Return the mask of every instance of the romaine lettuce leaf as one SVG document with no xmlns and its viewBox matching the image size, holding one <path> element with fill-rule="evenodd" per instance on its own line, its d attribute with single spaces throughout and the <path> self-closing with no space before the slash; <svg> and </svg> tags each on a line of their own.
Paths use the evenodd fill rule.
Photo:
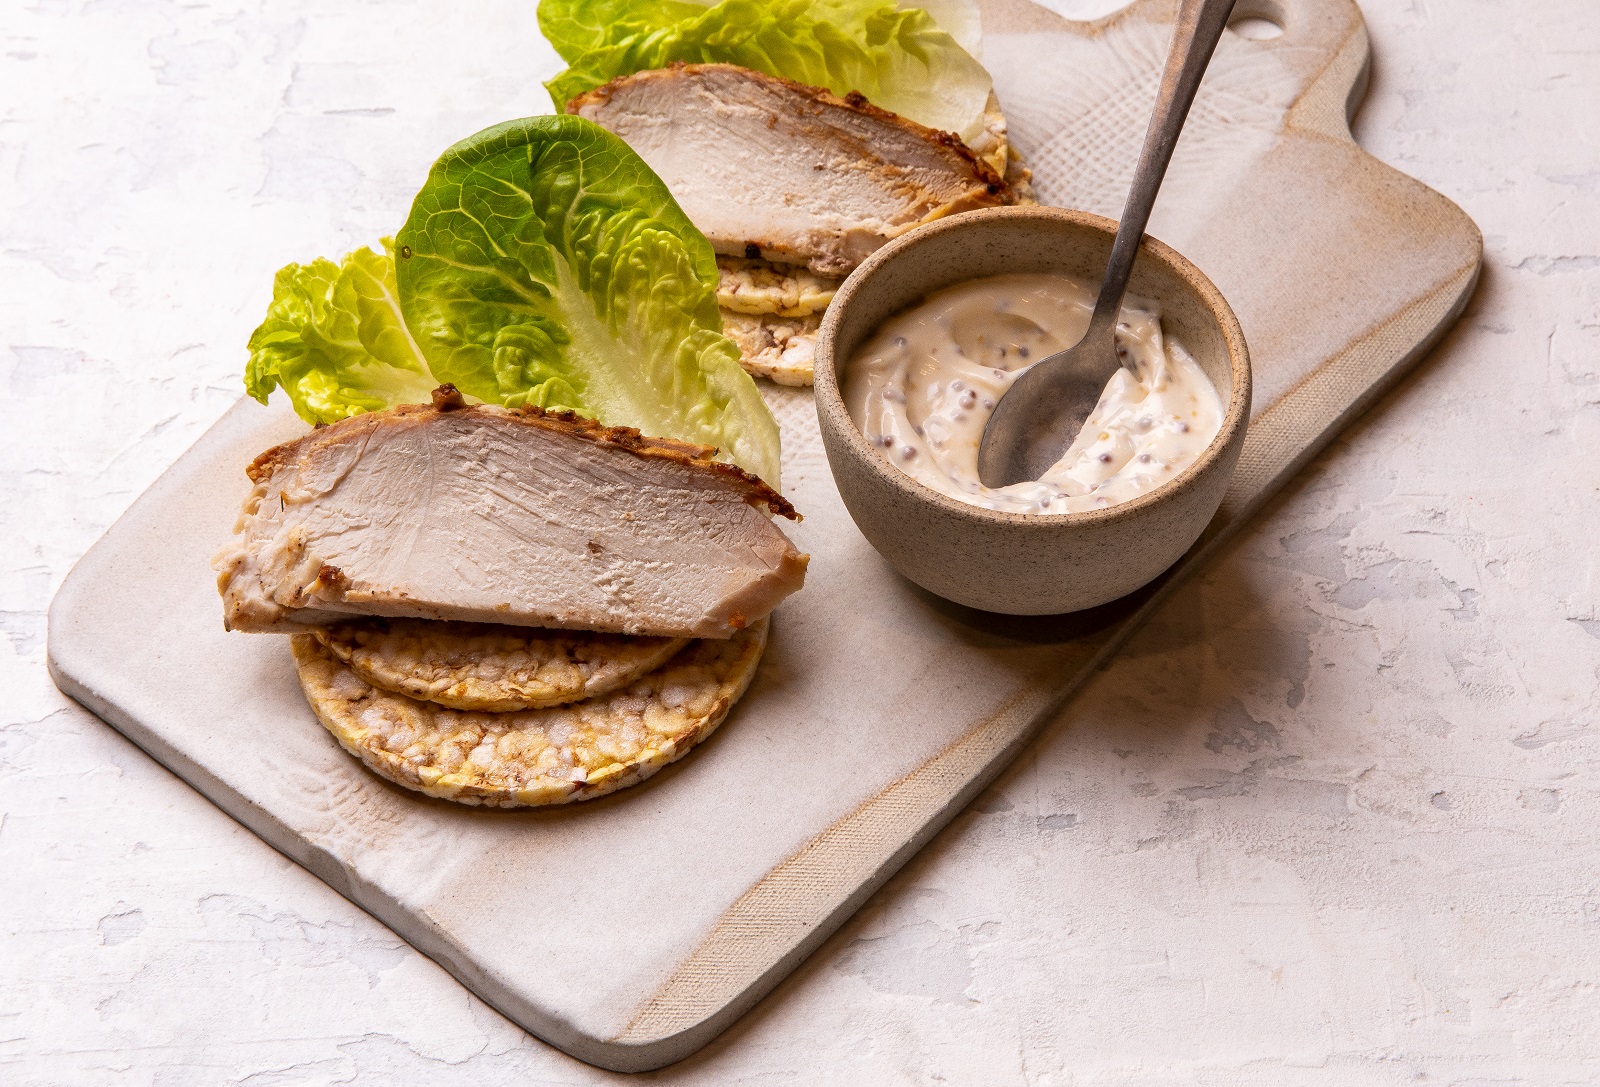
<svg viewBox="0 0 1600 1087">
<path fill-rule="evenodd" d="M 940 29 L 951 35 L 965 51 L 981 62 L 982 58 L 981 25 L 981 13 L 975 0 L 901 0 L 900 4 L 902 8 L 916 7 L 926 11 Z"/>
<path fill-rule="evenodd" d="M 608 424 L 719 447 L 725 458 L 779 487 L 777 425 L 753 381 L 739 366 L 739 349 L 723 333 L 714 294 L 718 276 L 712 247 L 683 214 L 660 179 L 616 136 L 576 116 L 516 120 L 490 128 L 448 149 L 433 167 L 398 237 L 398 293 L 407 325 L 435 377 L 488 402 L 570 409 Z"/>
<path fill-rule="evenodd" d="M 951 34 L 974 41 L 977 23 L 971 0 L 939 0 L 938 7 L 952 25 L 947 33 L 925 9 L 897 7 L 896 0 L 723 0 L 711 6 L 680 0 L 539 0 L 540 29 L 570 66 L 546 85 L 559 111 L 574 97 L 617 77 L 678 62 L 734 64 L 826 89 L 840 96 L 857 90 L 874 104 L 933 128 L 956 133 L 969 142 L 980 133 L 992 82 L 986 70 Z"/>
<path fill-rule="evenodd" d="M 245 382 L 248 393 L 264 404 L 273 389 L 281 384 L 301 418 L 311 423 L 332 422 L 357 413 L 425 400 L 437 385 L 401 316 L 392 254 L 387 238 L 383 255 L 365 247 L 347 255 L 340 264 L 320 258 L 307 265 L 291 264 L 278 271 L 267 317 L 251 336 Z"/>
</svg>

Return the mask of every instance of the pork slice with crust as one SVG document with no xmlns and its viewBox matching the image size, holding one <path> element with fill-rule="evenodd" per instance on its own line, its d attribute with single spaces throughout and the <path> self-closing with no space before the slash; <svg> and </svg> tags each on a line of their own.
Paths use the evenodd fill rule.
<svg viewBox="0 0 1600 1087">
<path fill-rule="evenodd" d="M 677 65 L 622 77 L 570 101 L 566 109 L 620 135 L 662 178 L 683 210 L 719 252 L 806 265 L 818 274 L 842 276 L 892 238 L 920 224 L 956 212 L 1007 203 L 1007 183 L 953 134 L 938 132 L 872 106 L 856 94 L 843 100 L 823 90 L 727 64 Z"/>
<path fill-rule="evenodd" d="M 409 406 L 349 418 L 263 453 L 247 470 L 254 485 L 231 541 L 215 558 L 228 629 L 286 633 L 354 614 L 445 619 L 676 637 L 727 637 L 762 617 L 803 584 L 806 561 L 769 515 L 795 516 L 790 504 L 755 477 L 712 459 L 709 449 L 599 425 L 566 413 L 463 406 L 447 395 L 435 407 Z"/>
</svg>

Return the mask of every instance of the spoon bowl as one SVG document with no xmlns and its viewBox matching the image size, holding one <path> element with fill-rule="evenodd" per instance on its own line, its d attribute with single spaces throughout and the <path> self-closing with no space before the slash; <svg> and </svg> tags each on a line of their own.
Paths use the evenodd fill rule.
<svg viewBox="0 0 1600 1087">
<path fill-rule="evenodd" d="M 978 463 L 980 477 L 986 486 L 997 489 L 1017 483 L 1042 479 L 1073 443 L 1111 378 L 1122 365 L 1114 338 L 1092 325 L 1078 343 L 1033 364 L 1009 387 L 997 403 L 984 432 Z"/>
</svg>

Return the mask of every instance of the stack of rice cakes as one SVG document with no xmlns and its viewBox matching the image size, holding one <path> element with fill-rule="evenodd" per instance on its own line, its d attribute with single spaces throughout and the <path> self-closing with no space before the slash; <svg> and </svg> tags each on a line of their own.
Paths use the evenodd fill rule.
<svg viewBox="0 0 1600 1087">
<path fill-rule="evenodd" d="M 302 687 L 317 716 L 345 748 L 383 778 L 425 794 L 466 804 L 509 808 L 560 804 L 600 796 L 642 781 L 683 755 L 717 728 L 751 682 L 765 646 L 769 620 L 764 618 L 729 638 L 691 640 L 412 619 L 362 618 L 293 636 L 292 645 Z"/>
<path fill-rule="evenodd" d="M 752 374 L 786 386 L 808 386 L 813 383 L 815 343 L 825 311 L 844 277 L 823 275 L 796 264 L 718 254 L 719 283 L 717 297 L 725 332 L 741 349 L 741 365 Z M 1033 174 L 1009 139 L 1008 127 L 997 98 L 990 94 L 984 131 L 970 145 L 971 150 L 1007 184 L 1007 204 L 1029 206 L 1038 204 L 1031 182 Z"/>
</svg>

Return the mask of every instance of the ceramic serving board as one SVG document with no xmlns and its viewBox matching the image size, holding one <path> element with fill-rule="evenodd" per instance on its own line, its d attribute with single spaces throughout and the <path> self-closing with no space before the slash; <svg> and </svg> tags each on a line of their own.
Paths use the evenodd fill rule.
<svg viewBox="0 0 1600 1087">
<path fill-rule="evenodd" d="M 477 811 L 407 793 L 368 774 L 316 722 L 299 692 L 285 638 L 225 634 L 208 559 L 229 532 L 248 485 L 242 469 L 258 451 L 304 429 L 285 409 L 240 402 L 154 485 L 79 563 L 52 604 L 50 661 L 57 683 L 271 844 L 379 918 L 508 1017 L 578 1058 L 619 1071 L 653 1068 L 687 1056 L 731 1023 L 826 937 L 1057 714 L 1072 715 L 1070 696 L 1088 671 L 1290 475 L 1424 351 L 1461 310 L 1478 274 L 1480 235 L 1448 200 L 1364 154 L 1350 139 L 1346 117 L 1363 90 L 1369 44 L 1351 0 L 1240 0 L 1240 12 L 1282 25 L 1274 40 L 1225 35 L 1180 144 L 1150 231 L 1196 261 L 1234 305 L 1255 359 L 1256 412 L 1232 490 L 1205 537 L 1175 569 L 1135 597 L 1080 616 L 1013 622 L 963 611 L 925 596 L 894 575 L 854 528 L 831 483 L 807 391 L 771 391 L 784 430 L 784 488 L 806 518 L 791 533 L 812 558 L 806 589 L 781 607 L 757 681 L 718 734 L 640 788 L 564 809 L 526 812 Z M 1173 2 L 1145 0 L 1097 23 L 1072 23 L 1021 0 L 986 0 L 985 58 L 1043 201 L 1116 216 L 1139 146 L 1169 36 Z"/>
</svg>

